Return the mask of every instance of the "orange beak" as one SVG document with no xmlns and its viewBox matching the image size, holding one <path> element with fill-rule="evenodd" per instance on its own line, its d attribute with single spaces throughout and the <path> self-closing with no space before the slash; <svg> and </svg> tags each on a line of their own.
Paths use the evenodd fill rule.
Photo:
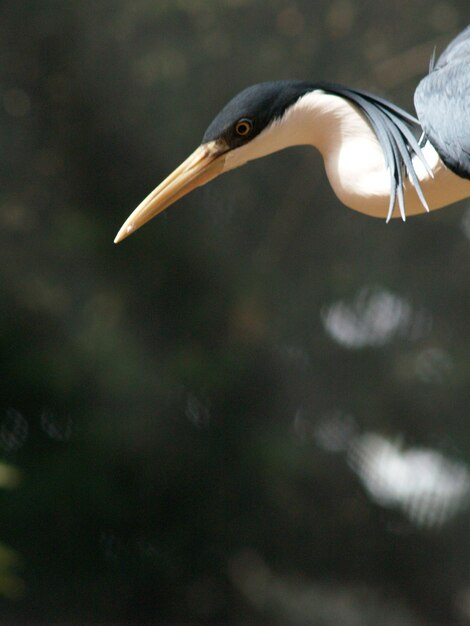
<svg viewBox="0 0 470 626">
<path fill-rule="evenodd" d="M 119 243 L 161 212 L 194 189 L 205 184 L 219 175 L 223 172 L 227 145 L 221 140 L 216 140 L 201 145 L 175 170 L 146 197 L 127 219 L 114 239 L 114 243 Z"/>
</svg>

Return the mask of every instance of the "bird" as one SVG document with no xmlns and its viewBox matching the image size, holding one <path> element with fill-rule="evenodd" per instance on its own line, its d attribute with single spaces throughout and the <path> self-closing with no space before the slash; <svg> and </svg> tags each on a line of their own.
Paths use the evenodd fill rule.
<svg viewBox="0 0 470 626">
<path fill-rule="evenodd" d="M 414 100 L 417 117 L 385 99 L 362 90 L 322 81 L 278 80 L 260 83 L 244 89 L 225 105 L 209 125 L 198 148 L 142 201 L 123 224 L 114 241 L 119 243 L 151 219 L 197 187 L 204 185 L 218 176 L 256 159 L 292 146 L 310 145 L 318 149 L 322 155 L 327 176 L 335 194 L 344 205 L 369 216 L 390 218 L 418 214 L 443 207 L 470 196 L 470 24 L 451 41 L 436 61 L 433 53 L 428 73 L 419 83 L 415 91 Z"/>
</svg>

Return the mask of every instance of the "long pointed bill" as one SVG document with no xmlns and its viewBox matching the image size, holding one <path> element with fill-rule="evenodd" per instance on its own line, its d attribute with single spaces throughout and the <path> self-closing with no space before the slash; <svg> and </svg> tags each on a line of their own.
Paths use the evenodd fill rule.
<svg viewBox="0 0 470 626">
<path fill-rule="evenodd" d="M 148 195 L 126 220 L 115 238 L 114 243 L 119 243 L 161 212 L 197 187 L 205 184 L 223 172 L 225 158 L 224 154 L 227 150 L 226 144 L 219 140 L 202 144 L 175 170 L 157 187 Z"/>
</svg>

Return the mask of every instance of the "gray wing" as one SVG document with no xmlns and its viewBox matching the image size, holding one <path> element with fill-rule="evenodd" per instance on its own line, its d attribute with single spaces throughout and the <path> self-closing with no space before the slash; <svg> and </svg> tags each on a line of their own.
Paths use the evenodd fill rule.
<svg viewBox="0 0 470 626">
<path fill-rule="evenodd" d="M 449 44 L 427 76 L 421 81 L 416 90 L 414 100 L 419 120 L 425 133 L 446 166 L 459 176 L 470 179 L 470 25 Z"/>
</svg>

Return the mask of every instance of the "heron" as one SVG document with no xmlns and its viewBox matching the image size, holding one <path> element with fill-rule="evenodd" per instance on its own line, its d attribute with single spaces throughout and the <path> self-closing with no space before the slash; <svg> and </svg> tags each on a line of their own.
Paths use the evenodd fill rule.
<svg viewBox="0 0 470 626">
<path fill-rule="evenodd" d="M 414 96 L 417 118 L 387 100 L 362 90 L 331 83 L 294 80 L 282 80 L 260 83 L 247 88 L 230 100 L 209 125 L 198 148 L 141 202 L 124 223 L 114 240 L 120 242 L 161 212 L 194 189 L 207 183 L 221 174 L 239 167 L 253 160 L 295 145 L 310 145 L 319 150 L 323 158 L 326 173 L 335 194 L 344 205 L 369 216 L 390 218 L 418 214 L 443 207 L 470 196 L 470 24 L 446 48 L 436 61 L 432 56 L 428 73 L 417 86 Z"/>
</svg>

